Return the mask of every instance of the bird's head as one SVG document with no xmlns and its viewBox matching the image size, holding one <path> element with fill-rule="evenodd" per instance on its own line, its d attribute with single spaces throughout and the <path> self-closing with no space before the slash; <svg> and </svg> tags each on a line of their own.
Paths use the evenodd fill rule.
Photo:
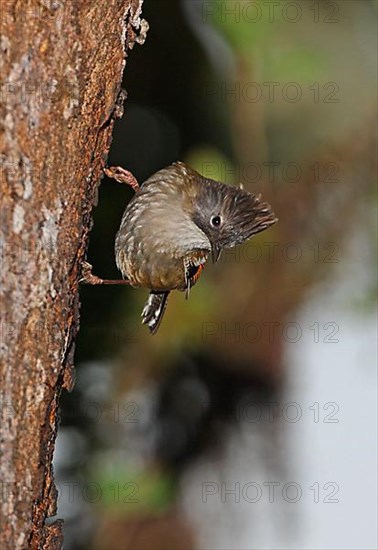
<svg viewBox="0 0 378 550">
<path fill-rule="evenodd" d="M 276 223 L 277 219 L 269 204 L 261 201 L 261 197 L 248 192 L 241 188 L 235 187 L 205 178 L 199 175 L 198 190 L 192 203 L 192 220 L 207 236 L 211 244 L 213 263 L 218 260 L 222 249 L 230 248 L 242 243 L 254 235 L 266 229 Z"/>
</svg>

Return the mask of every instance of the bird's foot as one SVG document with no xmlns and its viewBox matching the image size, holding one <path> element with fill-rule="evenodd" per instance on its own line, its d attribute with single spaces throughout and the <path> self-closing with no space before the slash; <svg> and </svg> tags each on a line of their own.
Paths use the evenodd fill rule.
<svg viewBox="0 0 378 550">
<path fill-rule="evenodd" d="M 119 166 L 112 166 L 104 169 L 105 174 L 110 178 L 114 179 L 120 183 L 124 183 L 130 186 L 136 193 L 140 187 L 138 182 L 132 173 L 125 169 Z"/>
<path fill-rule="evenodd" d="M 82 277 L 80 278 L 79 282 L 91 285 L 130 285 L 130 281 L 126 279 L 103 279 L 97 276 L 92 273 L 92 269 L 93 269 L 92 265 L 85 261 L 83 261 L 81 265 L 81 273 Z"/>
<path fill-rule="evenodd" d="M 96 285 L 103 284 L 103 279 L 93 274 L 92 272 L 93 266 L 84 260 L 81 265 L 81 277 L 79 281 L 81 283 L 83 283 L 92 285 Z"/>
</svg>

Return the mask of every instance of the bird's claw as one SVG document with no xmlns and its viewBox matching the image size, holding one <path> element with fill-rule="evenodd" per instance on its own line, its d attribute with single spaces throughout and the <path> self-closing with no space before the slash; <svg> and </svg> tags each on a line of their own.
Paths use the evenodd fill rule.
<svg viewBox="0 0 378 550">
<path fill-rule="evenodd" d="M 97 285 L 102 284 L 103 280 L 99 277 L 93 274 L 92 271 L 93 268 L 91 264 L 85 261 L 83 261 L 81 265 L 81 277 L 79 280 L 80 283 L 83 283 L 93 285 Z"/>
<path fill-rule="evenodd" d="M 139 189 L 139 184 L 137 180 L 133 174 L 129 171 L 119 166 L 113 166 L 111 167 L 104 168 L 104 173 L 110 178 L 114 179 L 120 183 L 124 183 L 130 186 L 136 193 Z"/>
</svg>

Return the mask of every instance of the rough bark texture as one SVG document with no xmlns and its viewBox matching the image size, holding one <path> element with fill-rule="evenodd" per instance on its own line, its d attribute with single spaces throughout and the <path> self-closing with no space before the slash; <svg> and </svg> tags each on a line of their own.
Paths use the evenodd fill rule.
<svg viewBox="0 0 378 550">
<path fill-rule="evenodd" d="M 1 288 L 1 414 L 1 523 L 0 548 L 60 548 L 62 540 L 60 520 L 45 526 L 45 519 L 56 514 L 56 491 L 53 478 L 52 461 L 57 428 L 57 409 L 61 390 L 72 386 L 73 353 L 79 313 L 78 284 L 81 262 L 85 256 L 92 209 L 110 144 L 113 122 L 121 110 L 120 88 L 126 53 L 136 41 L 142 43 L 147 25 L 140 17 L 142 0 L 112 0 L 100 2 L 82 0 L 30 1 L 7 0 L 1 5 L 2 122 L 2 157 L 1 174 L 2 192 L 1 219 L 2 279 Z"/>
</svg>

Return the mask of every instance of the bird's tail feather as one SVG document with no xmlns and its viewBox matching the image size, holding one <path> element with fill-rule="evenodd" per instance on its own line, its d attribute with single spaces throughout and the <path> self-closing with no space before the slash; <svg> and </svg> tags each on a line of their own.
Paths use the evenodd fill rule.
<svg viewBox="0 0 378 550">
<path fill-rule="evenodd" d="M 141 315 L 142 319 L 142 323 L 147 325 L 151 333 L 154 334 L 158 330 L 166 308 L 169 291 L 161 292 L 155 292 L 151 291 L 148 299 L 146 302 Z"/>
</svg>

